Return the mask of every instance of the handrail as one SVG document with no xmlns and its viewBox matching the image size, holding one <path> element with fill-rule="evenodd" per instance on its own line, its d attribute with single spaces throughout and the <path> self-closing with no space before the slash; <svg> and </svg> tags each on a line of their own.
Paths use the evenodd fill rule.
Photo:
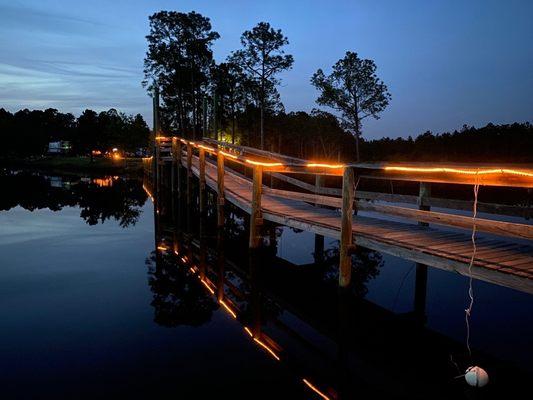
<svg viewBox="0 0 533 400">
<path fill-rule="evenodd" d="M 221 154 L 229 161 L 238 163 L 247 167 L 261 166 L 263 171 L 272 173 L 273 177 L 291 184 L 318 195 L 333 196 L 341 196 L 341 189 L 314 185 L 284 174 L 304 173 L 333 175 L 340 176 L 344 167 L 351 167 L 358 171 L 358 177 L 374 179 L 394 179 L 410 181 L 462 184 L 475 184 L 499 186 L 524 187 L 528 188 L 533 187 L 533 170 L 530 165 L 504 164 L 496 166 L 488 164 L 428 163 L 352 163 L 341 166 L 333 164 L 333 168 L 315 167 L 316 163 L 248 147 L 229 144 L 211 139 L 192 141 L 177 137 L 169 138 L 159 137 L 158 142 L 166 147 L 171 140 L 179 140 L 183 143 L 205 151 L 214 155 Z M 528 218 L 533 215 L 533 209 L 530 205 L 520 206 L 486 203 L 478 203 L 479 211 L 484 212 Z M 358 191 L 354 194 L 358 200 L 375 200 L 402 203 L 416 204 L 420 202 L 419 196 Z M 453 199 L 444 199 L 428 196 L 425 200 L 425 206 L 431 206 L 463 210 L 471 209 L 473 202 Z M 277 158 L 266 158 L 271 156 Z"/>
<path fill-rule="evenodd" d="M 190 178 L 193 173 L 193 158 L 200 182 L 200 212 L 205 212 L 203 201 L 206 197 L 206 154 L 214 155 L 216 159 L 217 225 L 224 225 L 224 201 L 226 197 L 235 200 L 229 190 L 225 190 L 225 177 L 229 175 L 250 186 L 239 186 L 252 195 L 238 205 L 250 214 L 249 248 L 258 248 L 262 241 L 260 231 L 264 216 L 271 218 L 271 210 L 262 206 L 262 196 L 272 196 L 340 209 L 339 285 L 345 287 L 350 284 L 351 256 L 355 248 L 353 229 L 358 220 L 353 218 L 353 210 L 376 212 L 415 221 L 422 227 L 429 224 L 442 225 L 469 230 L 473 229 L 497 235 L 533 240 L 533 225 L 499 221 L 455 214 L 431 211 L 431 205 L 447 206 L 460 205 L 465 210 L 470 202 L 435 198 L 431 196 L 431 187 L 428 182 L 520 187 L 533 188 L 533 170 L 530 166 L 502 165 L 482 165 L 410 163 L 364 163 L 332 164 L 308 161 L 217 141 L 210 139 L 195 141 L 172 137 L 170 157 L 161 156 L 161 148 L 169 149 L 169 138 L 157 138 L 156 155 L 159 162 L 153 165 L 160 165 L 171 159 L 174 167 L 178 162 L 187 167 L 187 203 L 191 203 L 193 191 Z M 375 179 L 393 179 L 420 182 L 419 196 L 405 195 L 386 195 L 382 193 L 355 191 L 360 177 Z M 343 176 L 341 189 L 324 187 L 324 180 L 317 178 L 314 185 L 284 174 L 306 174 Z M 306 193 L 270 188 L 262 185 L 264 172 L 310 192 Z M 253 180 L 224 169 L 227 163 L 237 163 L 253 170 Z M 378 202 L 385 200 L 415 204 L 418 208 L 408 208 L 395 205 L 385 205 Z M 500 205 L 485 204 L 486 209 L 504 207 Z M 216 178 L 210 177 L 210 185 Z M 529 210 L 531 206 L 525 206 L 523 210 Z M 198 155 L 192 153 L 196 148 Z M 172 175 L 176 172 L 173 166 Z M 214 167 L 215 163 L 208 162 Z"/>
<path fill-rule="evenodd" d="M 410 181 L 458 184 L 478 184 L 482 185 L 533 188 L 533 164 L 497 164 L 431 163 L 396 163 L 386 162 L 364 163 L 334 163 L 309 161 L 244 146 L 235 145 L 206 138 L 199 141 L 189 141 L 185 139 L 175 137 L 184 143 L 203 148 L 207 151 L 215 154 L 219 151 L 224 152 L 231 160 L 249 166 L 260 165 L 265 171 L 273 173 L 308 174 L 330 175 L 341 176 L 344 168 L 353 168 L 358 171 L 358 176 L 375 179 L 386 179 Z M 157 137 L 158 142 L 166 142 L 173 138 Z"/>
</svg>

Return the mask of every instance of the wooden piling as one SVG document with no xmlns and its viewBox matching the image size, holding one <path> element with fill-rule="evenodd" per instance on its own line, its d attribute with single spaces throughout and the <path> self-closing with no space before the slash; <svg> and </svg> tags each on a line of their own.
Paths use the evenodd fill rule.
<svg viewBox="0 0 533 400">
<path fill-rule="evenodd" d="M 339 271 L 339 287 L 348 287 L 351 279 L 351 255 L 354 249 L 352 229 L 353 215 L 353 204 L 355 196 L 355 181 L 353 169 L 349 167 L 345 167 L 343 175 L 342 188 L 342 202 L 341 229 Z"/>
<path fill-rule="evenodd" d="M 219 152 L 217 155 L 217 226 L 221 228 L 224 224 L 224 173 L 225 175 L 224 168 L 224 155 Z"/>
<path fill-rule="evenodd" d="M 250 229 L 249 248 L 256 248 L 260 246 L 261 239 L 260 232 L 260 228 L 263 222 L 262 220 L 261 207 L 262 178 L 263 170 L 261 166 L 254 166 L 253 171 L 253 188 L 251 209 L 250 220 Z"/>
<path fill-rule="evenodd" d="M 192 150 L 192 145 L 188 143 L 187 146 L 187 204 L 191 204 L 192 200 Z"/>
<path fill-rule="evenodd" d="M 207 261 L 207 246 L 206 239 L 207 232 L 206 219 L 205 215 L 200 215 L 199 237 L 199 275 L 202 280 L 206 277 Z"/>
<path fill-rule="evenodd" d="M 315 234 L 314 247 L 314 259 L 316 264 L 321 264 L 324 260 L 324 237 L 323 235 Z"/>
<path fill-rule="evenodd" d="M 224 245 L 224 233 L 222 228 L 217 229 L 217 272 L 216 297 L 219 302 L 224 300 L 225 271 Z"/>
<path fill-rule="evenodd" d="M 319 234 L 315 234 L 314 255 L 315 263 L 319 264 L 324 261 L 324 236 Z M 315 179 L 315 194 L 321 195 L 320 188 L 324 186 L 325 175 L 316 174 Z M 317 207 L 321 206 L 315 202 L 315 206 Z"/>
<path fill-rule="evenodd" d="M 176 154 L 175 156 L 177 163 L 176 171 L 177 175 L 177 179 L 176 186 L 178 197 L 181 197 L 182 179 L 182 144 L 180 140 L 177 140 L 176 147 Z"/>
<path fill-rule="evenodd" d="M 178 141 L 176 137 L 172 137 L 172 150 L 171 148 L 172 155 L 171 177 L 171 187 L 172 199 L 174 199 L 175 194 L 176 190 L 177 170 L 178 165 L 177 154 L 177 143 Z"/>
<path fill-rule="evenodd" d="M 205 151 L 202 147 L 199 150 L 199 202 L 200 214 L 204 214 L 206 210 L 206 174 L 205 167 L 206 169 Z"/>
</svg>

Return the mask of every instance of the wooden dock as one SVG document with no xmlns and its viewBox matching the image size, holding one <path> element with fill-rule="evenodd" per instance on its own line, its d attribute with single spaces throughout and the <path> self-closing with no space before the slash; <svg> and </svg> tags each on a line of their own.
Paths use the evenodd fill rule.
<svg viewBox="0 0 533 400">
<path fill-rule="evenodd" d="M 475 218 L 457 214 L 456 210 L 472 210 L 473 201 L 432 198 L 430 182 L 467 185 L 506 186 L 531 189 L 533 185 L 533 168 L 526 166 L 486 166 L 399 164 L 334 164 L 316 163 L 207 139 L 197 142 L 175 138 L 158 138 L 156 148 L 156 163 L 146 159 L 147 171 L 150 162 L 154 167 L 153 173 L 156 186 L 161 184 L 162 171 L 166 168 L 171 172 L 170 185 L 177 195 L 186 197 L 188 201 L 198 201 L 201 211 L 205 210 L 206 188 L 211 188 L 218 196 L 217 204 L 219 225 L 224 224 L 224 202 L 229 201 L 250 215 L 250 248 L 261 246 L 260 227 L 265 220 L 315 233 L 319 238 L 325 236 L 340 240 L 339 285 L 349 286 L 351 270 L 351 256 L 356 245 L 413 261 L 420 264 L 450 271 L 521 291 L 533 293 L 533 225 L 525 223 L 503 222 L 495 219 Z M 362 178 L 420 182 L 420 196 L 356 191 L 357 180 Z M 478 203 L 479 211 L 504 215 L 531 216 L 531 204 L 522 206 Z M 295 190 L 274 189 L 263 184 L 263 174 L 293 186 Z M 336 176 L 343 179 L 341 187 L 324 187 L 322 176 Z M 195 177 L 199 182 L 199 200 L 192 199 L 191 181 Z M 472 229 L 475 224 L 478 233 L 471 270 L 470 265 L 473 254 Z M 316 175 L 315 186 L 294 177 Z M 446 212 L 431 211 L 431 206 L 447 208 Z M 245 169 L 252 170 L 252 179 L 242 174 Z M 187 180 L 186 189 L 178 182 Z"/>
</svg>

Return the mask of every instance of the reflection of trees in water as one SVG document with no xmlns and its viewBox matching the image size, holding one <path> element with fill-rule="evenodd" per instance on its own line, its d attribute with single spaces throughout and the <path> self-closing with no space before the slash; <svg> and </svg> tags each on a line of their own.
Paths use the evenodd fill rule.
<svg viewBox="0 0 533 400">
<path fill-rule="evenodd" d="M 0 184 L 3 194 L 0 198 L 0 210 L 7 210 L 19 206 L 30 211 L 47 208 L 53 211 L 58 211 L 65 207 L 79 206 L 81 210 L 80 215 L 89 225 L 94 225 L 112 218 L 119 222 L 120 226 L 125 227 L 136 223 L 141 213 L 141 209 L 147 198 L 140 182 L 136 180 L 117 178 L 112 180 L 112 185 L 102 186 L 89 179 L 82 179 L 78 177 L 59 178 L 55 177 L 49 177 L 29 172 L 23 171 L 16 173 L 10 172 L 0 173 Z M 52 187 L 52 182 L 60 183 Z"/>
<path fill-rule="evenodd" d="M 148 269 L 149 285 L 153 295 L 152 305 L 155 311 L 154 319 L 157 324 L 168 327 L 173 327 L 181 325 L 199 326 L 209 321 L 213 311 L 219 307 L 201 285 L 196 277 L 187 273 L 185 268 L 172 262 L 171 256 L 158 258 L 153 251 L 151 255 L 146 261 Z"/>
<path fill-rule="evenodd" d="M 351 288 L 357 296 L 364 297 L 368 291 L 366 285 L 370 280 L 375 278 L 379 274 L 379 270 L 383 265 L 383 261 L 381 253 L 358 246 L 355 253 L 352 256 L 352 277 Z M 326 266 L 326 271 L 324 275 L 326 281 L 338 281 L 339 273 L 338 269 L 339 261 L 339 244 L 325 251 L 324 265 Z"/>
</svg>

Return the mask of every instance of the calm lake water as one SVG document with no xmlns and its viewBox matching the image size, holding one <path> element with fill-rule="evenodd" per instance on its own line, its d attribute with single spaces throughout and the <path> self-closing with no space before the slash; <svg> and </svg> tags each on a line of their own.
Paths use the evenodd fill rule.
<svg viewBox="0 0 533 400">
<path fill-rule="evenodd" d="M 0 389 L 1 399 L 70 398 L 268 398 L 321 399 L 316 389 L 329 398 L 412 398 L 500 398 L 527 389 L 533 374 L 533 296 L 475 280 L 475 304 L 471 324 L 472 359 L 490 373 L 491 382 L 483 389 L 470 389 L 458 375 L 471 363 L 466 347 L 464 312 L 467 302 L 468 279 L 451 273 L 428 268 L 426 301 L 414 308 L 416 266 L 411 262 L 359 248 L 355 261 L 355 282 L 351 293 L 339 293 L 336 287 L 337 242 L 325 238 L 325 256 L 318 260 L 313 256 L 315 235 L 272 225 L 265 225 L 265 248 L 256 254 L 248 254 L 246 215 L 228 205 L 225 231 L 217 232 L 213 210 L 202 220 L 182 202 L 159 198 L 158 214 L 140 180 L 117 177 L 50 176 L 24 171 L 5 171 L 0 173 Z"/>
</svg>

